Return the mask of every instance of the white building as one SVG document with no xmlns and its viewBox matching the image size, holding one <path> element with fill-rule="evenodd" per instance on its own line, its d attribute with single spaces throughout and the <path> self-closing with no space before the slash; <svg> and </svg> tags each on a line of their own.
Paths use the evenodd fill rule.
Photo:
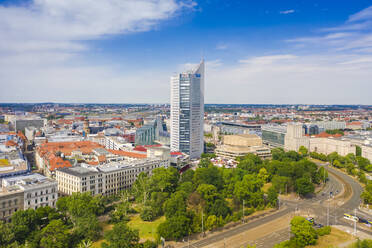
<svg viewBox="0 0 372 248">
<path fill-rule="evenodd" d="M 291 150 L 298 151 L 301 146 L 303 146 L 307 148 L 309 147 L 310 138 L 303 135 L 305 134 L 302 123 L 289 123 L 287 127 L 287 131 L 285 135 L 285 144 L 284 148 L 287 150 Z"/>
<path fill-rule="evenodd" d="M 58 182 L 58 189 L 61 193 L 69 195 L 75 192 L 90 192 L 94 195 L 100 194 L 105 195 L 110 195 L 119 193 L 122 190 L 130 188 L 137 178 L 138 175 L 142 172 L 151 174 L 153 169 L 161 167 L 167 168 L 169 165 L 169 159 L 144 159 L 130 162 L 126 161 L 114 162 L 94 167 L 88 165 L 84 165 L 77 167 L 69 167 L 58 169 L 56 172 L 56 179 Z"/>
<path fill-rule="evenodd" d="M 7 178 L 2 179 L 2 186 L 8 188 L 17 186 L 23 192 L 24 196 L 24 203 L 23 205 L 25 210 L 30 208 L 35 209 L 46 206 L 55 207 L 58 198 L 57 185 L 57 181 L 51 179 L 36 173 L 22 176 L 18 176 Z"/>
<path fill-rule="evenodd" d="M 317 125 L 318 127 L 324 131 L 327 130 L 344 129 L 346 128 L 346 122 L 342 121 L 322 121 L 320 122 L 314 122 L 313 124 Z"/>
<path fill-rule="evenodd" d="M 204 145 L 203 141 L 204 133 L 203 129 L 204 119 L 204 60 L 202 60 L 200 64 L 193 70 L 182 73 L 175 76 L 171 77 L 171 151 L 180 151 L 187 154 L 192 158 L 199 158 L 203 151 Z"/>
</svg>

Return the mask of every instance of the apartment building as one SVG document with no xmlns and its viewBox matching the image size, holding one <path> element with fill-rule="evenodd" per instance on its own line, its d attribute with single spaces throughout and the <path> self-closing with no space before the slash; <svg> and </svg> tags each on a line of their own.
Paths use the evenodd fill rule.
<svg viewBox="0 0 372 248">
<path fill-rule="evenodd" d="M 29 174 L 28 175 L 12 177 L 3 179 L 3 187 L 8 187 L 17 186 L 23 191 L 24 195 L 24 209 L 28 209 L 30 208 L 35 209 L 46 206 L 55 207 L 56 202 L 58 198 L 57 188 L 57 183 L 56 181 L 39 174 Z"/>
<path fill-rule="evenodd" d="M 12 186 L 14 187 L 2 187 L 0 190 L 0 220 L 7 222 L 9 222 L 13 213 L 19 210 L 22 210 L 24 205 L 23 206 L 24 200 L 24 194 L 21 188 L 17 186 Z"/>
<path fill-rule="evenodd" d="M 55 207 L 58 198 L 57 185 L 56 181 L 39 174 L 29 174 L 25 175 L 6 178 L 2 179 L 2 186 L 0 190 L 0 219 L 6 221 L 10 221 L 11 215 L 18 210 L 25 210 L 30 208 L 35 209 L 46 206 Z"/>
<path fill-rule="evenodd" d="M 169 165 L 169 159 L 141 159 L 143 160 L 113 162 L 93 167 L 83 163 L 80 167 L 63 168 L 56 170 L 56 179 L 58 183 L 58 189 L 62 194 L 70 195 L 75 192 L 90 192 L 94 195 L 100 194 L 105 195 L 111 195 L 119 193 L 122 190 L 130 188 L 141 172 L 151 174 L 153 169 L 161 167 L 167 168 Z"/>
</svg>

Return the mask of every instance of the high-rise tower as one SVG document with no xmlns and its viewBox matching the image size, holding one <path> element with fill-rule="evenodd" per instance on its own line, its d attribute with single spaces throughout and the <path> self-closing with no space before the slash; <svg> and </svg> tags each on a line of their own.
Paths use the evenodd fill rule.
<svg viewBox="0 0 372 248">
<path fill-rule="evenodd" d="M 204 60 L 202 60 L 198 66 L 192 70 L 171 77 L 171 151 L 180 151 L 190 155 L 190 158 L 199 158 L 203 151 L 204 145 L 204 133 L 203 129 L 204 121 Z"/>
</svg>

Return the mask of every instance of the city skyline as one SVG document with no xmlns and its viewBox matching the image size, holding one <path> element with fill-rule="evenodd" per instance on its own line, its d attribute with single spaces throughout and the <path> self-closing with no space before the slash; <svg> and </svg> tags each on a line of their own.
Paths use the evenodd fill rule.
<svg viewBox="0 0 372 248">
<path fill-rule="evenodd" d="M 135 6 L 128 1 L 107 1 L 103 3 L 83 1 L 65 1 L 61 5 L 59 1 L 21 0 L 14 1 L 0 0 L 0 73 L 2 92 L 0 96 L 0 102 L 123 103 L 169 103 L 169 75 L 177 71 L 182 71 L 195 65 L 203 53 L 206 58 L 206 103 L 259 104 L 370 104 L 372 69 L 371 31 L 372 7 L 369 1 L 342 1 L 336 5 L 331 1 L 312 2 L 288 1 L 283 2 L 269 1 L 258 3 L 220 1 L 162 0 L 153 1 L 141 0 Z"/>
</svg>

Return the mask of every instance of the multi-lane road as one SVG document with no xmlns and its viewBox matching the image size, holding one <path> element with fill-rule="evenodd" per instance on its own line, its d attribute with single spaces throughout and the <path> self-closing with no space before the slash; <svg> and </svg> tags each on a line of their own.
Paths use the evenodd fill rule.
<svg viewBox="0 0 372 248">
<path fill-rule="evenodd" d="M 292 212 L 304 210 L 315 216 L 317 222 L 324 225 L 329 224 L 334 224 L 350 226 L 351 223 L 343 219 L 344 213 L 354 213 L 354 210 L 359 208 L 360 202 L 360 195 L 362 191 L 362 187 L 354 179 L 335 169 L 324 165 L 320 165 L 325 167 L 329 173 L 329 181 L 322 191 L 317 194 L 312 198 L 299 201 L 281 201 L 282 203 L 283 209 L 271 215 L 263 217 L 258 219 L 214 235 L 192 243 L 191 247 L 197 248 L 202 247 L 209 246 L 213 244 L 235 236 L 250 229 L 255 228 L 285 216 Z M 282 241 L 288 239 L 288 235 L 282 235 L 282 233 L 288 232 L 287 229 L 283 229 L 256 240 L 256 245 L 261 248 L 272 247 L 274 244 Z M 372 234 L 369 230 L 362 230 L 368 233 Z M 358 212 L 359 215 L 366 214 L 364 213 Z M 188 245 L 183 247 L 185 248 L 189 247 Z"/>
</svg>

